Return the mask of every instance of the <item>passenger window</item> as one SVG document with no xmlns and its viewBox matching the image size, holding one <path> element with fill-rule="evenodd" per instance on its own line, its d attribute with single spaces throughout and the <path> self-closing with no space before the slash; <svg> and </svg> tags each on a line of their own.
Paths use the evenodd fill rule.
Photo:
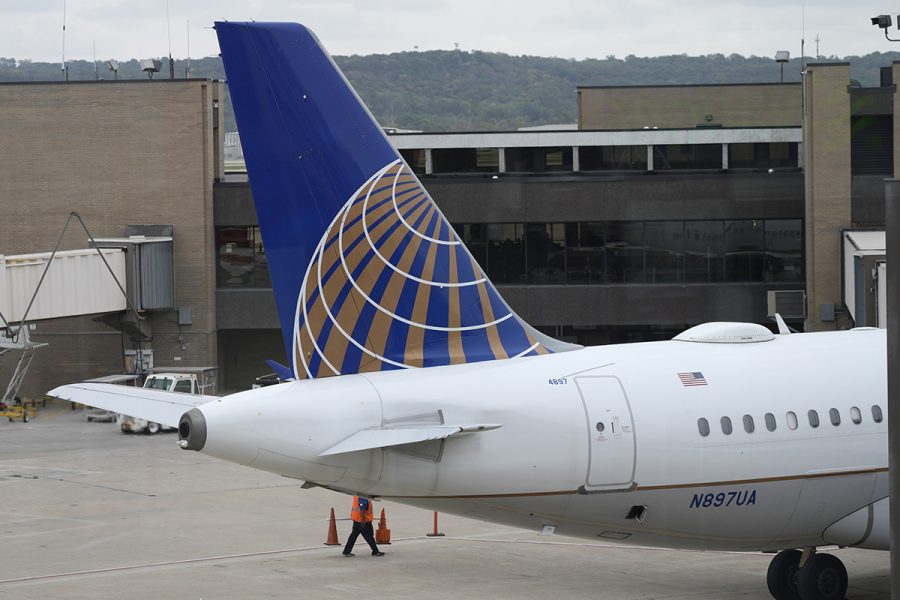
<svg viewBox="0 0 900 600">
<path fill-rule="evenodd" d="M 730 418 L 726 416 L 721 418 L 721 424 L 722 430 L 725 435 L 730 435 L 732 432 L 732 424 Z"/>
<path fill-rule="evenodd" d="M 769 431 L 776 431 L 776 421 L 774 415 L 771 413 L 766 413 L 764 417 L 765 421 L 766 427 Z"/>
<path fill-rule="evenodd" d="M 697 420 L 699 432 L 702 437 L 707 437 L 710 432 L 709 424 L 706 418 L 701 418 Z"/>
<path fill-rule="evenodd" d="M 829 409 L 829 415 L 831 423 L 835 426 L 839 426 L 841 422 L 840 413 L 836 408 Z"/>
<path fill-rule="evenodd" d="M 191 391 L 191 380 L 180 380 L 176 382 L 176 383 L 173 391 L 177 392 L 190 393 Z"/>
<path fill-rule="evenodd" d="M 814 410 L 809 410 L 808 415 L 809 423 L 811 427 L 816 428 L 819 426 L 819 418 L 818 413 Z"/>
<path fill-rule="evenodd" d="M 753 433 L 755 429 L 754 421 L 751 415 L 743 415 L 743 422 L 744 428 L 747 433 Z"/>
<path fill-rule="evenodd" d="M 859 408 L 854 406 L 850 410 L 851 419 L 854 424 L 860 424 L 862 419 L 861 412 Z"/>
<path fill-rule="evenodd" d="M 877 423 L 882 422 L 883 416 L 881 408 L 877 405 L 872 405 L 872 412 L 873 420 Z"/>
<path fill-rule="evenodd" d="M 798 421 L 796 413 L 790 411 L 786 413 L 786 418 L 787 424 L 790 430 L 796 430 L 798 426 Z"/>
</svg>

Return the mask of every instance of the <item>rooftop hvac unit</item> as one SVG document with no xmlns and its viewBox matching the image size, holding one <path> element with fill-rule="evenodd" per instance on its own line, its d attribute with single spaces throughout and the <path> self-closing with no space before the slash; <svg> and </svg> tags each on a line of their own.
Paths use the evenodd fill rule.
<svg viewBox="0 0 900 600">
<path fill-rule="evenodd" d="M 777 313 L 781 315 L 783 319 L 806 319 L 806 296 L 804 290 L 769 290 L 767 293 L 767 308 L 768 316 L 772 317 Z"/>
</svg>

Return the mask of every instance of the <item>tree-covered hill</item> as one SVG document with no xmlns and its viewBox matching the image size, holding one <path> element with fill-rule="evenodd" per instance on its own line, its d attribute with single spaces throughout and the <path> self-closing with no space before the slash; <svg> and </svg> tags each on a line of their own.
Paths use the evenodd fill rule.
<svg viewBox="0 0 900 600">
<path fill-rule="evenodd" d="M 771 58 L 716 54 L 696 57 L 679 55 L 646 58 L 636 57 L 575 60 L 472 51 L 403 52 L 385 55 L 339 56 L 334 58 L 383 126 L 435 131 L 507 130 L 525 126 L 552 123 L 574 123 L 576 119 L 575 87 L 595 85 L 639 85 L 774 82 L 780 78 L 780 68 Z M 0 58 L 0 82 L 21 81 L 58 81 L 64 78 L 59 64 Z M 880 68 L 900 59 L 900 52 L 887 52 L 841 58 L 851 64 L 852 77 L 864 86 L 878 86 Z M 190 77 L 224 78 L 224 72 L 218 56 L 191 60 Z M 94 80 L 94 64 L 89 61 L 73 61 L 68 64 L 68 80 Z M 123 79 L 144 78 L 137 60 L 119 61 L 118 78 Z M 785 66 L 784 81 L 800 81 L 800 60 L 795 59 Z M 226 102 L 226 131 L 236 130 L 230 107 Z M 176 61 L 175 77 L 185 77 L 187 61 Z M 107 79 L 114 77 L 103 63 L 98 63 L 97 76 Z M 168 63 L 163 59 L 163 70 L 155 77 L 168 77 Z"/>
</svg>

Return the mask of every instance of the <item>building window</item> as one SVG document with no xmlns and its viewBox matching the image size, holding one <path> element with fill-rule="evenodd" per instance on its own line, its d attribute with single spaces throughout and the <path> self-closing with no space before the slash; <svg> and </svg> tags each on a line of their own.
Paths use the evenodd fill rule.
<svg viewBox="0 0 900 600">
<path fill-rule="evenodd" d="M 802 249 L 803 242 L 802 221 L 798 219 L 788 220 L 765 220 L 766 281 L 783 282 L 804 282 L 803 270 Z"/>
<path fill-rule="evenodd" d="M 522 148 L 505 148 L 506 172 L 517 173 L 528 173 L 552 171 L 573 171 L 573 154 L 572 147 L 524 147 Z"/>
<path fill-rule="evenodd" d="M 417 174 L 424 174 L 426 171 L 426 151 L 423 149 L 403 149 L 398 152 L 413 172 Z"/>
<path fill-rule="evenodd" d="M 876 405 L 873 405 L 871 410 L 874 422 L 881 423 L 883 419 L 883 415 L 880 406 Z"/>
<path fill-rule="evenodd" d="M 486 268 L 486 252 L 485 237 L 486 225 L 482 224 L 453 224 L 452 226 L 460 240 L 463 242 L 476 261 L 482 268 Z"/>
<path fill-rule="evenodd" d="M 764 281 L 765 240 L 762 220 L 741 220 L 739 221 L 724 221 L 725 280 L 730 282 L 749 281 Z"/>
<path fill-rule="evenodd" d="M 722 430 L 725 435 L 730 435 L 732 432 L 732 424 L 730 418 L 726 416 L 723 416 L 720 421 Z"/>
<path fill-rule="evenodd" d="M 466 173 L 499 172 L 499 150 L 495 148 L 454 148 L 449 149 L 432 149 L 433 174 L 450 173 Z"/>
<path fill-rule="evenodd" d="M 605 271 L 604 254 L 604 228 L 602 223 L 589 223 L 570 223 L 565 225 L 565 241 L 566 245 L 565 258 L 567 269 L 567 282 L 574 284 L 594 284 L 603 282 L 603 276 Z"/>
<path fill-rule="evenodd" d="M 654 170 L 697 169 L 722 169 L 722 144 L 671 144 L 653 146 L 654 156 Z"/>
<path fill-rule="evenodd" d="M 689 282 L 705 283 L 710 282 L 719 282 L 724 280 L 724 221 L 687 221 L 685 225 L 685 279 Z"/>
<path fill-rule="evenodd" d="M 579 167 L 581 171 L 626 170 L 647 170 L 647 145 L 631 146 L 585 146 L 579 148 Z"/>
<path fill-rule="evenodd" d="M 698 428 L 699 432 L 702 437 L 706 437 L 710 434 L 710 429 L 708 421 L 706 418 L 699 418 L 697 424 L 698 422 Z"/>
<path fill-rule="evenodd" d="M 780 169 L 798 168 L 798 144 L 794 142 L 786 142 L 762 143 L 733 143 L 728 145 L 728 163 L 729 169 L 758 169 L 763 170 L 771 168 Z"/>
<path fill-rule="evenodd" d="M 647 283 L 677 283 L 684 280 L 684 223 L 680 221 L 663 221 L 661 222 L 647 222 L 645 228 L 646 276 Z"/>
<path fill-rule="evenodd" d="M 755 426 L 754 421 L 751 415 L 743 415 L 743 425 L 746 433 L 753 433 L 755 430 Z"/>
<path fill-rule="evenodd" d="M 606 281 L 614 283 L 641 283 L 645 282 L 644 271 L 644 222 L 612 222 L 607 224 L 605 240 L 606 257 L 606 268 L 605 277 Z"/>
<path fill-rule="evenodd" d="M 528 282 L 532 284 L 564 284 L 566 280 L 566 274 L 565 229 L 563 224 L 535 223 L 527 223 L 525 229 L 526 262 L 528 271 Z"/>
<path fill-rule="evenodd" d="M 487 224 L 486 229 L 486 245 L 487 263 L 486 268 L 488 277 L 495 283 L 522 283 L 526 281 L 524 230 L 524 224 Z"/>
<path fill-rule="evenodd" d="M 216 229 L 217 263 L 217 287 L 228 287 L 270 288 L 271 284 L 265 252 L 258 226 L 250 227 L 221 227 Z"/>
<path fill-rule="evenodd" d="M 850 410 L 851 421 L 855 424 L 860 424 L 862 420 L 860 408 L 853 406 Z"/>
<path fill-rule="evenodd" d="M 453 224 L 456 231 L 482 266 L 497 283 L 565 284 L 640 283 L 716 283 L 720 282 L 803 281 L 801 220 L 677 221 L 630 221 L 562 223 Z"/>
<path fill-rule="evenodd" d="M 766 413 L 764 417 L 765 422 L 767 430 L 771 432 L 776 431 L 776 421 L 775 416 L 771 413 Z"/>
</svg>

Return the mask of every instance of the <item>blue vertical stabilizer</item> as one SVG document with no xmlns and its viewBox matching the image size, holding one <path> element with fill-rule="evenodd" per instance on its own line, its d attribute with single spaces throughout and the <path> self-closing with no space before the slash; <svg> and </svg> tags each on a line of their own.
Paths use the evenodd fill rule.
<svg viewBox="0 0 900 600">
<path fill-rule="evenodd" d="M 295 375 L 300 378 L 500 359 L 576 348 L 543 336 L 515 315 L 497 292 L 314 35 L 302 25 L 275 23 L 219 23 L 216 27 L 266 253 L 287 352 Z"/>
</svg>

